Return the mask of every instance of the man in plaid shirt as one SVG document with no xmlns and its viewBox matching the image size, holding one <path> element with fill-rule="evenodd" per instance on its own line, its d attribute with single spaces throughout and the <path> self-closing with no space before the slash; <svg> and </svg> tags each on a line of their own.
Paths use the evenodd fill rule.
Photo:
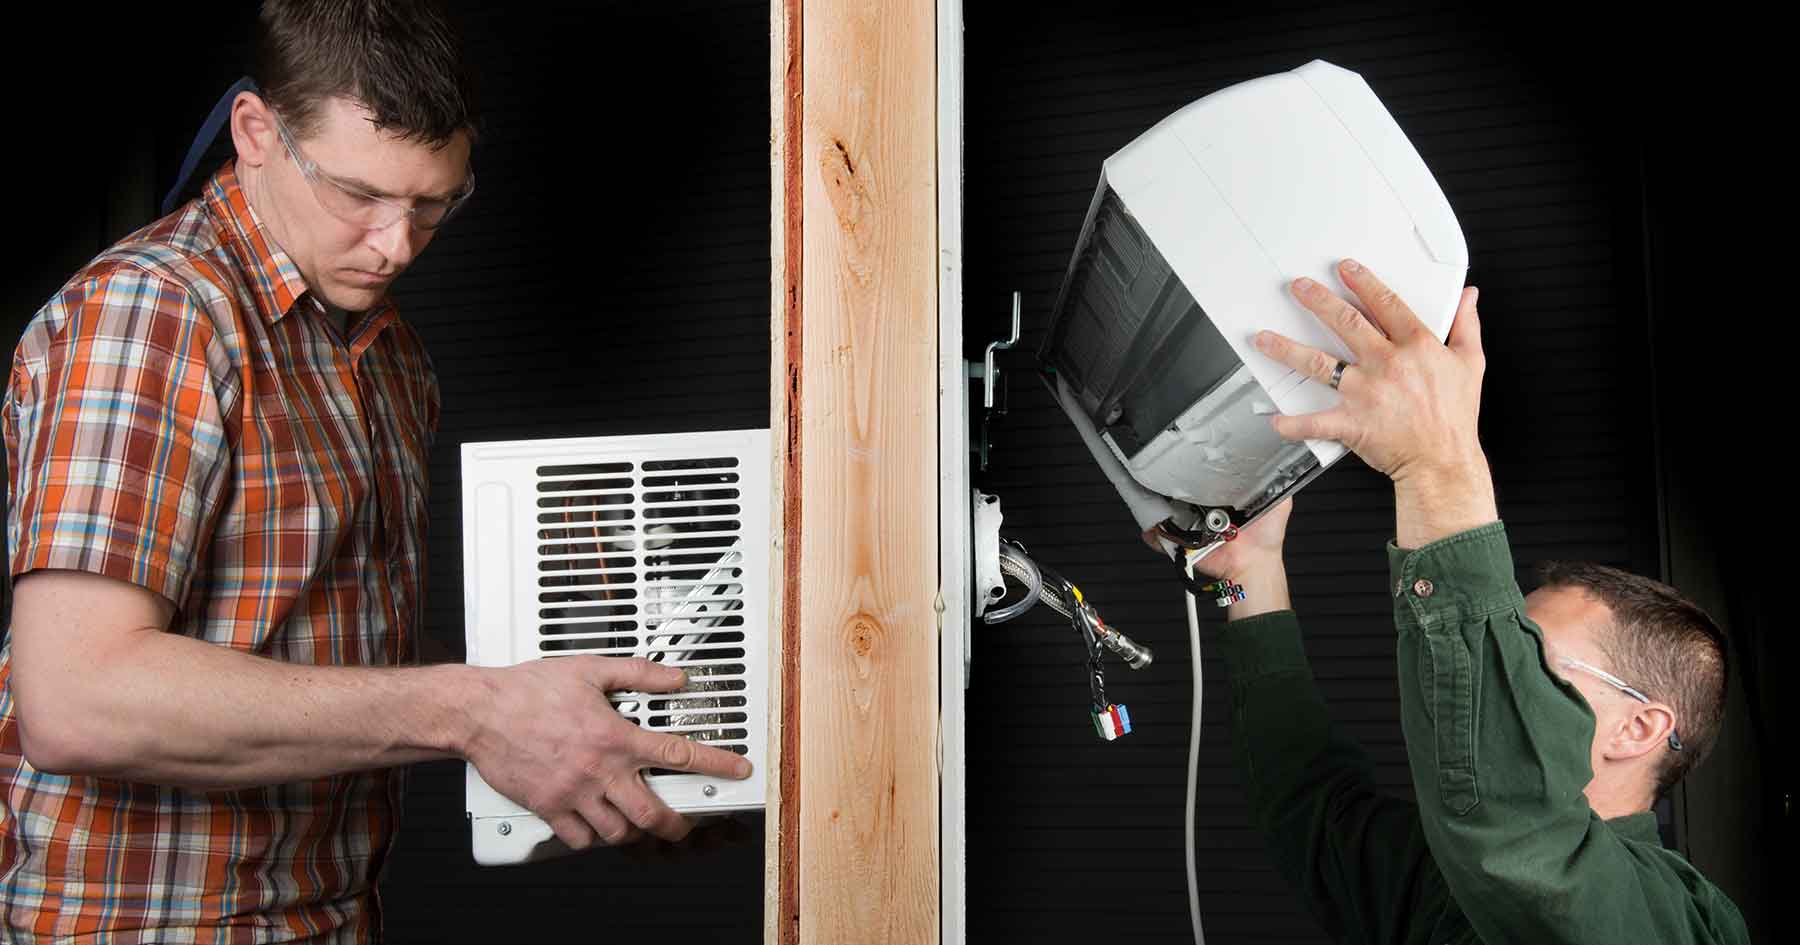
<svg viewBox="0 0 1800 945">
<path fill-rule="evenodd" d="M 258 18 L 256 88 L 232 99 L 228 123 L 237 156 L 209 179 L 201 196 L 99 255 L 38 311 L 17 347 L 1 416 L 8 459 L 13 622 L 0 661 L 0 940 L 125 943 L 370 942 L 382 935 L 376 883 L 395 838 L 405 764 L 454 756 L 474 763 L 489 783 L 543 817 L 571 848 L 685 834 L 689 825 L 648 790 L 639 772 L 652 766 L 744 778 L 745 758 L 631 725 L 612 711 L 604 694 L 618 689 L 671 690 L 685 685 L 680 671 L 644 662 L 575 657 L 499 669 L 415 665 L 424 575 L 427 463 L 439 411 L 436 379 L 417 333 L 399 318 L 386 292 L 473 190 L 474 115 L 456 33 L 426 0 L 268 0 Z"/>
</svg>

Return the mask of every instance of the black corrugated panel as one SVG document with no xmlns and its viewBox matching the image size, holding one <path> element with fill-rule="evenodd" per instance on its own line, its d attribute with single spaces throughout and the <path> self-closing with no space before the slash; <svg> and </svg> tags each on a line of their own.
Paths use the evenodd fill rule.
<svg viewBox="0 0 1800 945">
<path fill-rule="evenodd" d="M 971 0 L 967 28 L 967 294 L 970 354 L 1003 329 L 1009 291 L 1027 293 L 1027 351 L 1034 350 L 1105 156 L 1186 102 L 1234 82 L 1324 58 L 1365 74 L 1438 175 L 1468 235 L 1491 353 L 1484 432 L 1519 558 L 1586 557 L 1654 573 L 1656 556 L 1644 350 L 1634 143 L 1602 106 L 1599 56 L 1630 37 L 1568 36 L 1569 24 L 1517 9 L 1472 14 L 1450 4 L 1254 5 L 1039 3 L 1023 11 Z M 767 425 L 768 294 L 767 3 L 679 0 L 655 4 L 559 2 L 509 8 L 463 2 L 488 104 L 478 197 L 398 287 L 403 312 L 425 333 L 443 379 L 445 412 L 433 466 L 430 637 L 439 658 L 461 659 L 459 444 L 478 440 Z M 1020 369 L 983 484 L 1004 497 L 1009 533 L 1081 583 L 1109 618 L 1158 650 L 1158 663 L 1142 673 L 1113 670 L 1110 692 L 1131 706 L 1138 730 L 1124 742 L 1097 744 L 1086 722 L 1081 672 L 1067 629 L 1040 617 L 977 632 L 969 710 L 969 942 L 1187 941 L 1180 828 L 1190 674 L 1177 585 L 1131 534 L 1130 517 L 1049 400 Z M 470 859 L 459 763 L 419 766 L 383 895 L 393 942 L 583 942 L 638 934 L 679 941 L 754 941 L 761 921 L 761 841 L 688 862 L 639 864 L 612 850 L 509 870 L 477 868 Z M 1302 495 L 1289 548 L 1295 588 L 1321 684 L 1343 724 L 1371 749 L 1382 785 L 1406 790 L 1380 547 L 1391 531 L 1392 503 L 1381 477 L 1347 460 Z M 1202 895 L 1213 942 L 1321 942 L 1275 874 L 1248 822 L 1227 750 L 1223 667 L 1209 659 L 1198 821 Z M 207 106 L 242 69 L 236 57 L 246 13 L 222 6 L 183 25 L 153 102 L 106 100 L 152 124 L 163 185 Z M 55 90 L 57 117 L 84 115 L 91 102 Z"/>
<path fill-rule="evenodd" d="M 469 48 L 478 68 L 486 118 L 477 158 L 478 196 L 418 261 L 397 292 L 400 309 L 423 333 L 439 371 L 445 409 L 433 460 L 428 626 L 437 658 L 462 659 L 463 630 L 459 448 L 466 441 L 767 427 L 769 326 L 767 4 L 681 0 L 656 4 L 563 2 L 510 7 L 464 3 Z M 755 829 L 741 845 L 679 861 L 640 861 L 610 849 L 524 867 L 482 868 L 471 860 L 461 762 L 415 767 L 402 832 L 382 893 L 391 940 L 410 943 L 586 942 L 652 934 L 669 941 L 749 941 L 761 933 L 762 839 Z"/>
<path fill-rule="evenodd" d="M 758 0 L 671 0 L 657 4 L 550 2 L 508 8 L 462 0 L 461 10 L 487 104 L 483 142 L 476 154 L 480 193 L 395 288 L 401 312 L 421 330 L 439 369 L 445 407 L 432 465 L 427 659 L 462 659 L 459 446 L 465 441 L 768 426 L 768 7 Z M 96 23 L 93 10 L 62 14 L 6 66 L 32 94 L 17 127 L 31 157 L 18 218 L 35 236 L 5 280 L 9 345 L 45 298 L 82 262 L 146 220 L 109 220 L 100 196 L 128 171 L 109 125 L 146 128 L 154 153 L 156 201 L 168 186 L 208 108 L 246 68 L 245 50 L 254 4 L 160 5 Z M 400 943 L 541 943 L 650 938 L 696 942 L 754 940 L 761 925 L 762 848 L 756 828 L 736 846 L 679 861 L 639 862 L 615 850 L 522 867 L 491 869 L 474 865 L 464 812 L 462 763 L 415 766 L 398 844 L 382 887 L 389 941 Z"/>
<path fill-rule="evenodd" d="M 1035 351 L 1105 158 L 1169 113 L 1214 89 L 1323 58 L 1363 74 L 1409 135 L 1448 194 L 1468 237 L 1490 359 L 1483 430 L 1518 559 L 1584 557 L 1655 574 L 1657 543 L 1647 380 L 1632 369 L 1646 353 L 1634 162 L 1587 90 L 1520 26 L 1444 4 L 1208 8 L 1197 4 L 1097 5 L 1066 2 L 1035 6 L 1028 17 L 970 3 L 967 25 L 967 354 L 1004 332 L 1010 290 L 1026 297 L 1024 352 Z M 1088 721 L 1079 646 L 1065 626 L 1042 610 L 1006 626 L 977 628 L 968 709 L 969 940 L 1189 942 L 1181 830 L 1191 673 L 1179 583 L 1136 539 L 1130 516 L 1020 355 L 1012 361 L 1010 413 L 993 421 L 992 467 L 979 483 L 1002 497 L 1009 535 L 1081 585 L 1107 618 L 1157 650 L 1156 664 L 1136 674 L 1112 663 L 1107 693 L 1130 706 L 1136 731 L 1118 743 L 1097 742 Z M 1295 595 L 1320 685 L 1342 725 L 1370 749 L 1379 783 L 1399 793 L 1410 790 L 1399 724 L 1383 543 L 1392 535 L 1393 503 L 1386 479 L 1350 458 L 1299 497 L 1288 548 Z M 1279 878 L 1250 824 L 1230 752 L 1224 665 L 1208 656 L 1197 826 L 1201 901 L 1211 942 L 1324 942 Z"/>
</svg>

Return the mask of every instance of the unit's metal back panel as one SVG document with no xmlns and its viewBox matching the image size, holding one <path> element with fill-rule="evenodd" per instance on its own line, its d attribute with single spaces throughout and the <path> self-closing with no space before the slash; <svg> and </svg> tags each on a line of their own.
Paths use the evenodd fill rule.
<svg viewBox="0 0 1800 945">
<path fill-rule="evenodd" d="M 1123 202 L 1102 179 L 1056 305 L 1040 357 L 1066 375 L 1097 429 L 1110 436 L 1127 458 L 1133 456 L 1203 396 L 1225 380 L 1242 364 Z"/>
<path fill-rule="evenodd" d="M 670 694 L 612 693 L 608 697 L 617 712 L 647 729 L 674 733 L 748 756 L 758 773 L 742 782 L 671 772 L 646 772 L 647 783 L 672 807 L 687 814 L 750 809 L 763 805 L 766 731 L 769 502 L 767 430 L 464 444 L 463 451 L 465 615 L 469 664 L 501 668 L 534 659 L 580 656 L 637 657 L 682 667 L 691 681 L 685 691 Z M 548 826 L 487 785 L 471 765 L 466 796 L 480 862 L 517 862 L 555 852 Z"/>
<path fill-rule="evenodd" d="M 1305 444 L 1282 441 L 1266 421 L 1270 399 L 1127 206 L 1102 174 L 1054 310 L 1039 358 L 1062 376 L 1070 400 L 1064 409 L 1079 410 L 1103 442 L 1089 445 L 1104 466 L 1109 452 L 1124 464 L 1119 471 L 1163 497 L 1227 511 L 1234 523 L 1244 525 L 1323 469 Z"/>
</svg>

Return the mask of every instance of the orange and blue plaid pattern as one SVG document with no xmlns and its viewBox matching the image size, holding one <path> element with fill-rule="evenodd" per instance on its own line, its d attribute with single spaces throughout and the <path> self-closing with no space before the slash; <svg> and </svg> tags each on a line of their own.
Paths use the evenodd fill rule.
<svg viewBox="0 0 1800 945">
<path fill-rule="evenodd" d="M 419 336 L 387 304 L 353 318 L 341 334 L 254 213 L 228 164 L 193 203 L 122 241 L 89 264 L 37 313 L 18 345 L 2 415 L 9 473 L 10 573 L 73 568 L 148 587 L 177 605 L 168 631 L 296 664 L 386 666 L 413 662 L 423 604 L 428 453 L 439 413 L 436 378 Z M 0 651 L 0 940 L 126 943 L 367 942 L 381 935 L 377 881 L 396 834 L 404 771 L 382 770 L 251 790 L 208 792 L 38 772 L 22 756 L 8 648 Z"/>
</svg>

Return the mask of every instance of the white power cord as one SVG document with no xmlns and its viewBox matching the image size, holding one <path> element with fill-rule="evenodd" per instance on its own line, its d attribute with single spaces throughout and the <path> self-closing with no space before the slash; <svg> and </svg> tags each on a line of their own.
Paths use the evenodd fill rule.
<svg viewBox="0 0 1800 945">
<path fill-rule="evenodd" d="M 1191 591 L 1185 594 L 1193 683 L 1185 813 L 1185 841 L 1187 884 L 1194 941 L 1197 945 L 1204 945 L 1205 940 L 1199 907 L 1195 842 L 1195 801 L 1202 714 L 1203 685 L 1198 614 L 1196 598 Z M 1191 576 L 1193 562 L 1197 556 L 1191 554 L 1185 562 Z"/>
</svg>

